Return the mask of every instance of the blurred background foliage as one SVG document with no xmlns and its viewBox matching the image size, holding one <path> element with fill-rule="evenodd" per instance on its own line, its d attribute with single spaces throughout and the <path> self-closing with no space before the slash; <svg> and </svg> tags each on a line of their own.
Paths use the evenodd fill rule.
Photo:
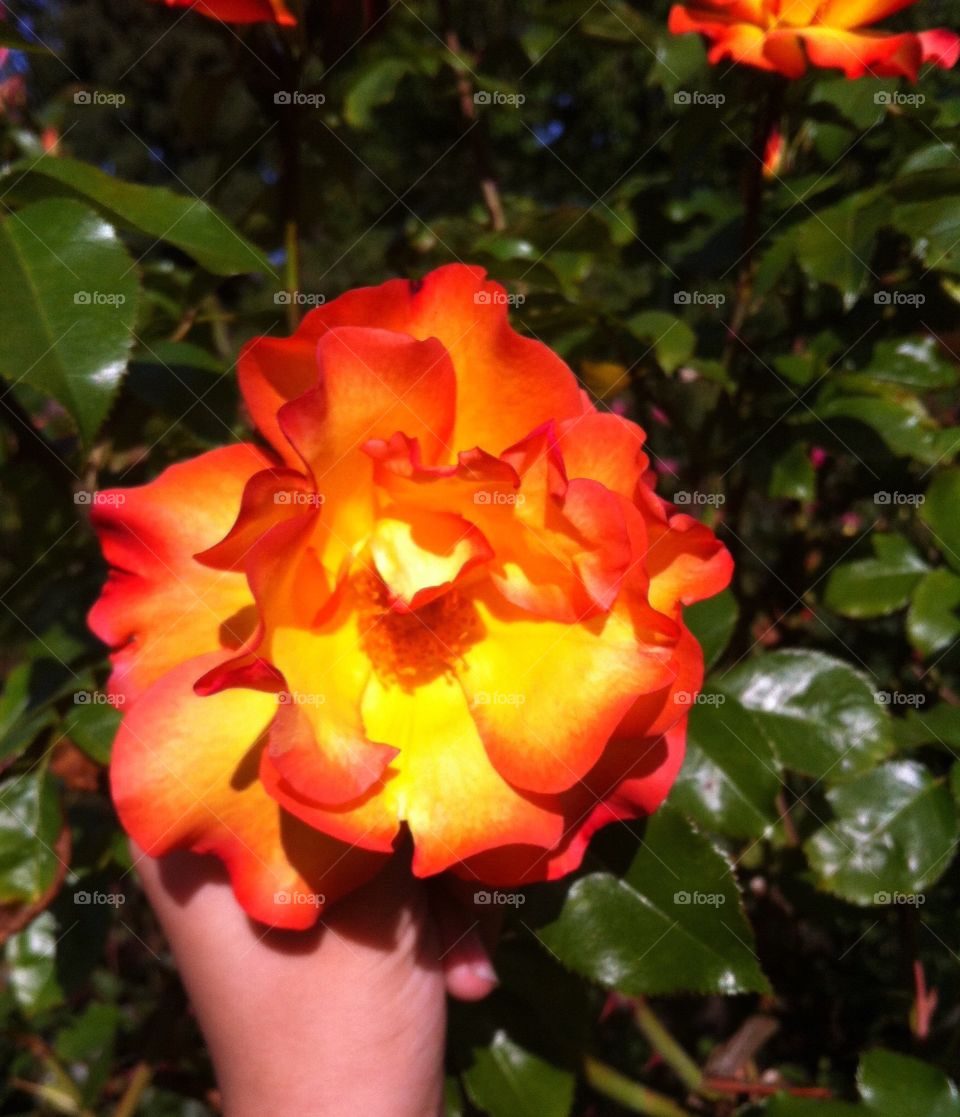
<svg viewBox="0 0 960 1117">
<path fill-rule="evenodd" d="M 105 655 L 83 624 L 104 574 L 86 517 L 92 491 L 149 480 L 169 463 L 246 434 L 232 363 L 246 337 L 289 329 L 301 311 L 346 289 L 461 259 L 482 264 L 516 296 L 513 324 L 562 352 L 596 400 L 645 426 L 661 492 L 713 524 L 738 561 L 733 591 L 688 612 L 712 665 L 703 698 L 692 708 L 688 758 L 666 809 L 646 824 L 603 831 L 573 879 L 532 889 L 509 921 L 497 959 L 503 985 L 488 1003 L 452 1010 L 448 1113 L 511 1117 L 622 1114 L 960 1116 L 958 924 L 960 537 L 960 328 L 960 76 L 933 71 L 916 85 L 814 72 L 796 83 L 732 66 L 709 67 L 699 38 L 669 36 L 663 2 L 311 2 L 298 30 L 228 27 L 140 0 L 23 0 L 0 25 L 8 54 L 0 71 L 0 485 L 0 667 L 0 934 L 4 942 L 0 1113 L 194 1117 L 219 1112 L 211 1071 L 160 933 L 138 890 L 106 791 L 105 770 L 119 713 L 104 701 Z M 890 21 L 904 28 L 958 24 L 960 4 L 925 0 Z M 779 127 L 783 143 L 764 172 L 765 138 Z"/>
</svg>

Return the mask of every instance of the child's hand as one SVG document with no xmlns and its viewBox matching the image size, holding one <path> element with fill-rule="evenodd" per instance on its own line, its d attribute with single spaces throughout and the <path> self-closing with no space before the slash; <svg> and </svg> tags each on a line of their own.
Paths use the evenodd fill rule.
<svg viewBox="0 0 960 1117">
<path fill-rule="evenodd" d="M 157 861 L 134 849 L 143 884 L 168 937 L 214 1062 L 227 1117 L 430 1117 L 441 1112 L 446 992 L 466 1000 L 483 998 L 496 983 L 476 914 L 438 884 L 414 880 L 404 857 L 397 855 L 377 878 L 337 904 L 312 932 L 272 931 L 252 922 L 239 907 L 218 861 L 184 853 Z"/>
</svg>

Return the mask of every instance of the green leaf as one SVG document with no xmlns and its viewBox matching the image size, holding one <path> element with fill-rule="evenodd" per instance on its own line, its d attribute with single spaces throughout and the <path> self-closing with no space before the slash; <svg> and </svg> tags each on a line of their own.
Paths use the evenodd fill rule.
<svg viewBox="0 0 960 1117">
<path fill-rule="evenodd" d="M 834 568 L 828 579 L 824 595 L 824 603 L 837 614 L 857 619 L 884 616 L 906 607 L 914 590 L 929 567 L 905 539 L 897 535 L 873 534 L 872 541 L 875 557 L 842 564 Z"/>
<path fill-rule="evenodd" d="M 833 106 L 860 130 L 867 130 L 881 121 L 886 111 L 885 106 L 877 101 L 876 94 L 882 91 L 890 91 L 896 88 L 896 82 L 890 80 L 883 82 L 868 77 L 855 81 L 840 77 L 821 79 L 815 84 L 811 93 L 811 103 L 824 102 Z"/>
<path fill-rule="evenodd" d="M 897 741 L 902 747 L 909 748 L 928 743 L 939 743 L 952 751 L 960 748 L 960 708 L 942 701 L 929 710 L 909 709 L 905 718 L 894 720 Z"/>
<path fill-rule="evenodd" d="M 934 1067 L 917 1059 L 877 1048 L 864 1054 L 861 1060 L 858 1076 L 858 1084 L 862 1100 L 870 1110 L 884 1117 L 903 1117 L 910 1113 L 923 1114 L 923 1117 L 960 1117 L 960 1095 L 954 1082 Z"/>
<path fill-rule="evenodd" d="M 920 508 L 920 516 L 930 529 L 934 538 L 934 542 L 946 560 L 955 570 L 960 571 L 960 499 L 960 469 L 955 468 L 945 470 L 937 475 L 925 494 L 925 499 Z"/>
<path fill-rule="evenodd" d="M 215 275 L 231 275 L 272 269 L 262 252 L 248 241 L 214 209 L 201 199 L 184 197 L 164 188 L 124 182 L 84 162 L 63 156 L 13 165 L 8 174 L 14 177 L 13 193 L 44 197 L 68 195 L 94 205 L 109 219 L 132 227 L 155 239 L 175 245 Z"/>
<path fill-rule="evenodd" d="M 7 759 L 18 755 L 29 746 L 39 733 L 55 719 L 55 712 L 49 704 L 36 709 L 31 709 L 30 685 L 32 669 L 31 663 L 20 663 L 9 672 L 0 699 L 0 758 Z"/>
<path fill-rule="evenodd" d="M 565 966 L 602 984 L 630 995 L 658 994 L 685 991 L 720 994 L 763 991 L 769 988 L 752 948 L 753 935 L 742 910 L 734 873 L 722 854 L 673 809 L 665 806 L 650 819 L 641 850 L 622 879 L 608 872 L 595 872 L 579 878 L 570 887 L 558 917 L 536 933 Z"/>
<path fill-rule="evenodd" d="M 888 903 L 900 896 L 919 902 L 918 896 L 938 879 L 950 864 L 958 834 L 957 808 L 943 779 L 935 779 L 925 767 L 912 761 L 891 762 L 829 791 L 827 797 L 836 818 L 816 832 L 804 846 L 820 886 L 856 904 Z"/>
<path fill-rule="evenodd" d="M 888 717 L 870 681 L 842 660 L 815 651 L 787 650 L 760 655 L 722 676 L 716 683 L 722 692 L 742 705 L 778 760 L 787 767 L 814 778 L 835 781 L 860 773 L 888 754 L 892 743 Z M 721 716 L 728 716 L 731 708 L 729 703 L 719 708 Z"/>
<path fill-rule="evenodd" d="M 472 1101 L 491 1117 L 567 1117 L 572 1107 L 576 1077 L 570 1072 L 556 1067 L 521 1047 L 500 1028 L 494 1035 L 489 1047 L 477 1050 L 473 1065 L 464 1073 L 464 1082 Z"/>
<path fill-rule="evenodd" d="M 5 946 L 9 982 L 16 1002 L 26 1014 L 32 1015 L 60 1003 L 64 997 L 56 976 L 56 946 L 60 935 L 55 917 L 50 911 L 44 911 L 21 932 L 10 937 Z"/>
<path fill-rule="evenodd" d="M 63 734 L 68 737 L 95 761 L 106 766 L 110 760 L 112 745 L 122 717 L 121 711 L 109 703 L 87 703 L 73 706 L 65 718 L 63 725 Z"/>
<path fill-rule="evenodd" d="M 15 901 L 30 902 L 41 896 L 54 880 L 59 862 L 54 846 L 61 827 L 61 814 L 55 783 L 43 769 L 16 777 L 0 786 L 0 903 Z"/>
<path fill-rule="evenodd" d="M 758 839 L 772 833 L 778 817 L 774 804 L 781 785 L 779 765 L 769 743 L 747 711 L 712 684 L 704 688 L 690 712 L 685 761 L 671 793 L 671 803 L 689 815 L 702 827 L 734 837 Z"/>
<path fill-rule="evenodd" d="M 852 307 L 872 274 L 870 264 L 877 232 L 887 213 L 887 203 L 872 192 L 850 195 L 842 201 L 811 216 L 790 232 L 798 264 L 810 279 L 836 287 L 842 295 L 844 306 L 848 309 Z"/>
<path fill-rule="evenodd" d="M 916 400 L 901 400 L 874 396 L 838 396 L 817 407 L 821 419 L 843 418 L 858 421 L 872 428 L 894 454 L 911 457 L 927 465 L 936 465 L 947 454 L 953 455 L 960 446 L 960 441 L 953 430 L 940 430 Z"/>
<path fill-rule="evenodd" d="M 652 348 L 658 362 L 665 372 L 671 373 L 692 358 L 696 344 L 696 337 L 692 329 L 683 321 L 674 315 L 661 311 L 654 311 L 643 312 L 629 319 L 626 324 L 635 337 Z"/>
<path fill-rule="evenodd" d="M 4 296 L 0 303 L 0 373 L 15 383 L 22 382 L 55 397 L 73 417 L 85 442 L 90 443 L 111 405 L 122 380 L 132 343 L 139 289 L 132 263 L 112 227 L 94 212 L 74 201 L 62 199 L 34 203 L 0 222 L 0 271 L 4 276 Z"/>
<path fill-rule="evenodd" d="M 725 590 L 719 594 L 688 607 L 684 611 L 684 621 L 701 645 L 704 654 L 705 670 L 709 670 L 721 656 L 731 637 L 740 612 L 735 598 L 730 590 Z"/>
<path fill-rule="evenodd" d="M 907 616 L 907 633 L 912 645 L 927 658 L 951 645 L 960 635 L 960 618 L 957 611 L 960 606 L 960 578 L 945 567 L 928 573 L 914 590 Z"/>
<path fill-rule="evenodd" d="M 856 384 L 866 381 L 882 384 L 891 384 L 920 391 L 931 391 L 955 386 L 958 379 L 957 367 L 942 356 L 937 340 L 931 336 L 885 341 L 876 344 L 867 367 L 846 377 L 844 381 Z"/>
<path fill-rule="evenodd" d="M 947 195 L 931 199 L 897 206 L 892 210 L 892 225 L 914 241 L 914 250 L 926 268 L 957 272 L 960 261 L 960 198 Z"/>
<path fill-rule="evenodd" d="M 412 60 L 394 57 L 386 57 L 375 62 L 364 69 L 359 79 L 352 85 L 344 100 L 344 116 L 348 124 L 357 129 L 365 129 L 371 127 L 374 121 L 373 116 L 375 109 L 392 101 L 403 78 L 416 70 Z"/>
<path fill-rule="evenodd" d="M 785 451 L 774 463 L 768 490 L 770 496 L 775 499 L 790 499 L 807 503 L 815 499 L 816 474 L 805 443 L 798 442 Z"/>
</svg>

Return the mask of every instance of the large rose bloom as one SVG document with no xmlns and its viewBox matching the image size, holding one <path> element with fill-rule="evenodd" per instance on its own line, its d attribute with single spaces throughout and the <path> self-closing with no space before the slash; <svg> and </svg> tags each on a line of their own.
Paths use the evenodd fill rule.
<svg viewBox="0 0 960 1117">
<path fill-rule="evenodd" d="M 414 844 L 413 872 L 421 876 L 450 871 L 467 880 L 503 887 L 561 876 L 578 866 L 591 833 L 604 824 L 652 812 L 665 796 L 682 761 L 687 711 L 703 677 L 701 649 L 682 621 L 682 607 L 727 585 L 732 560 L 710 530 L 655 496 L 637 425 L 593 407 L 564 363 L 543 344 L 519 335 L 508 325 L 505 292 L 475 268 L 449 265 L 416 282 L 396 280 L 347 294 L 309 314 L 292 338 L 256 338 L 241 354 L 238 376 L 247 407 L 267 446 L 232 445 L 169 468 L 149 485 L 98 495 L 93 518 L 112 572 L 89 623 L 114 650 L 111 687 L 126 712 L 114 749 L 111 785 L 121 820 L 136 841 L 153 856 L 184 847 L 221 856 L 245 911 L 270 925 L 307 927 L 326 903 L 372 876 L 407 829 Z"/>
<path fill-rule="evenodd" d="M 673 33 L 700 32 L 713 42 L 708 58 L 713 64 L 725 58 L 796 78 L 806 71 L 808 59 L 814 66 L 842 69 L 848 78 L 905 76 L 915 81 L 921 64 L 930 63 L 946 68 L 954 66 L 960 53 L 960 37 L 945 29 L 899 34 L 870 30 L 868 26 L 915 2 L 911 0 L 695 0 L 691 4 L 672 7 L 668 26 Z"/>
</svg>

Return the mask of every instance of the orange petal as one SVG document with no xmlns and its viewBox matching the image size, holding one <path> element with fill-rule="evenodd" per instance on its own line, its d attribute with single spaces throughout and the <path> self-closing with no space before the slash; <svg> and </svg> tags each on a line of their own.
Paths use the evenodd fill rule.
<svg viewBox="0 0 960 1117">
<path fill-rule="evenodd" d="M 918 36 L 923 54 L 922 61 L 947 69 L 955 67 L 960 56 L 960 36 L 951 31 L 943 29 L 935 29 L 920 32 Z"/>
<path fill-rule="evenodd" d="M 540 342 L 520 336 L 508 323 L 506 294 L 499 285 L 485 281 L 483 269 L 456 264 L 439 268 L 418 281 L 393 280 L 378 287 L 356 289 L 309 313 L 292 339 L 258 339 L 241 354 L 239 377 L 245 400 L 257 426 L 282 453 L 282 440 L 275 418 L 280 405 L 301 395 L 317 378 L 311 345 L 328 330 L 349 325 L 399 332 L 418 339 L 437 338 L 451 356 L 458 380 L 456 427 L 448 441 L 456 448 L 478 445 L 493 453 L 523 437 L 547 415 L 560 420 L 580 413 L 581 405 L 575 377 L 560 358 Z M 397 423 L 393 429 L 408 429 L 407 423 Z M 511 377 L 501 375 L 509 367 Z"/>
<path fill-rule="evenodd" d="M 197 698 L 192 689 L 194 680 L 217 661 L 215 654 L 180 664 L 152 686 L 126 714 L 114 745 L 111 773 L 112 795 L 125 830 L 153 857 L 181 848 L 218 855 L 226 865 L 238 900 L 250 916 L 276 927 L 301 928 L 313 925 L 322 906 L 370 879 L 383 863 L 383 856 L 355 849 L 310 829 L 281 809 L 260 784 L 257 773 L 262 735 L 274 713 L 275 699 L 253 691 L 230 690 L 209 698 Z"/>
<path fill-rule="evenodd" d="M 454 680 L 441 676 L 413 691 L 372 678 L 363 704 L 364 721 L 371 736 L 390 739 L 401 751 L 395 762 L 397 774 L 383 790 L 396 815 L 406 821 L 414 840 L 413 872 L 426 877 L 455 866 L 474 854 L 511 840 L 548 850 L 561 839 L 562 819 L 548 797 L 524 794 L 506 781 L 489 761 L 462 693 Z"/>
<path fill-rule="evenodd" d="M 810 62 L 817 66 L 842 69 L 847 78 L 857 78 L 867 75 L 878 77 L 904 76 L 915 80 L 924 56 L 920 38 L 914 34 L 891 35 L 882 33 L 854 32 L 828 27 L 811 27 L 797 32 L 803 39 Z"/>
<path fill-rule="evenodd" d="M 516 786 L 545 794 L 563 791 L 575 784 L 595 764 L 614 730 L 640 694 L 661 689 L 674 679 L 671 663 L 676 627 L 637 600 L 620 602 L 610 614 L 596 616 L 581 624 L 565 624 L 534 617 L 489 593 L 476 597 L 476 606 L 486 631 L 484 639 L 467 650 L 458 674 L 486 750 L 499 773 Z"/>
<path fill-rule="evenodd" d="M 167 469 L 154 481 L 141 487 L 98 494 L 91 517 L 111 572 L 103 592 L 89 614 L 89 623 L 95 634 L 114 648 L 111 689 L 131 700 L 173 666 L 188 658 L 219 648 L 239 647 L 255 623 L 250 592 L 243 575 L 210 570 L 196 561 L 193 554 L 216 543 L 229 529 L 248 478 L 271 464 L 259 450 L 245 443 L 215 450 Z"/>
<path fill-rule="evenodd" d="M 244 24 L 257 23 L 275 23 L 282 26 L 296 26 L 296 19 L 281 0 L 161 0 L 166 6 L 176 8 L 188 8 L 209 18 L 228 23 Z"/>
<path fill-rule="evenodd" d="M 852 29 L 875 23 L 892 14 L 915 3 L 917 0 L 824 0 L 818 14 L 817 23 L 830 27 L 845 29 Z"/>
<path fill-rule="evenodd" d="M 726 588 L 732 575 L 733 561 L 728 551 L 709 528 L 685 514 L 677 513 L 670 518 L 668 525 L 648 522 L 649 540 L 646 561 L 650 576 L 649 600 L 654 609 L 673 617 L 679 605 L 688 605 L 712 596 Z"/>
</svg>

